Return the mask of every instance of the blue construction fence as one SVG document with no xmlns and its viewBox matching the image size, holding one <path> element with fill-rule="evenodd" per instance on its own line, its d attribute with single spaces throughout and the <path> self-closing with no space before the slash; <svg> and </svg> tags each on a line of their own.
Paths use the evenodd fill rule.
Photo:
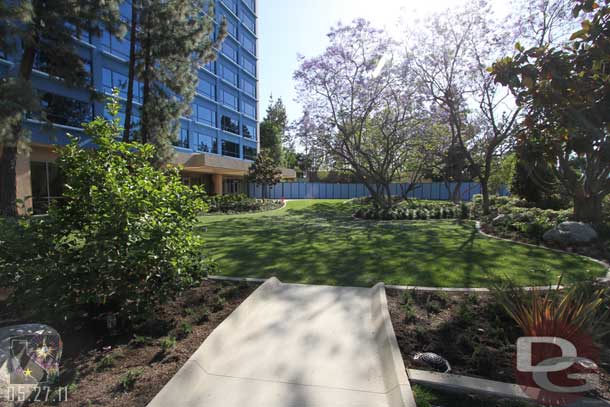
<svg viewBox="0 0 610 407">
<path fill-rule="evenodd" d="M 291 182 L 283 182 L 269 188 L 268 198 L 275 199 L 348 199 L 361 197 L 365 197 L 370 195 L 364 184 Z M 450 195 L 445 183 L 439 182 L 421 183 L 408 193 L 409 198 L 433 200 L 450 200 Z M 464 183 L 460 186 L 460 192 L 462 200 L 466 201 L 470 201 L 474 195 L 481 193 L 481 188 L 479 183 L 470 182 Z M 262 198 L 262 187 L 251 183 L 248 183 L 248 193 L 250 197 Z M 402 195 L 404 190 L 406 190 L 409 184 L 402 184 L 396 183 L 390 185 L 391 195 Z M 508 191 L 505 187 L 498 193 L 501 195 L 508 195 Z M 451 192 L 456 187 L 456 183 L 450 184 Z"/>
</svg>

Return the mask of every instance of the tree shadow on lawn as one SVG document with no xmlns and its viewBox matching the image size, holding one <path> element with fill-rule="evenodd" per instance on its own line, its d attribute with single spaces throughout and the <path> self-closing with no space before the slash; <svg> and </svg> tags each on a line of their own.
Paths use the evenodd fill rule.
<svg viewBox="0 0 610 407">
<path fill-rule="evenodd" d="M 220 274 L 234 276 L 267 278 L 274 275 L 286 282 L 370 286 L 379 281 L 391 284 L 467 287 L 472 286 L 488 286 L 510 276 L 518 284 L 546 285 L 554 283 L 561 270 L 567 270 L 570 279 L 584 278 L 582 259 L 548 251 L 490 239 L 479 235 L 473 226 L 448 220 L 379 222 L 352 219 L 349 204 L 320 203 L 299 209 L 289 208 L 283 216 L 237 217 L 210 223 L 206 236 L 212 256 L 218 260 Z"/>
</svg>

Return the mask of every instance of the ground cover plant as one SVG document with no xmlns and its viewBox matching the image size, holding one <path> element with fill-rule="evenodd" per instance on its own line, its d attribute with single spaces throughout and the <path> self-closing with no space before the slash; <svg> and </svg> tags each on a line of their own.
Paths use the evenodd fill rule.
<svg viewBox="0 0 610 407">
<path fill-rule="evenodd" d="M 259 199 L 251 198 L 244 194 L 238 194 L 234 195 L 217 195 L 208 197 L 206 201 L 208 204 L 208 213 L 232 213 L 255 212 L 276 209 L 281 207 L 283 203 L 279 200 Z"/>
<path fill-rule="evenodd" d="M 229 276 L 266 278 L 274 275 L 286 282 L 368 286 L 380 281 L 390 284 L 461 287 L 489 286 L 507 276 L 520 285 L 545 285 L 555 283 L 559 274 L 565 272 L 566 282 L 583 280 L 589 276 L 599 277 L 605 274 L 605 267 L 572 254 L 559 254 L 543 248 L 530 247 L 486 237 L 478 234 L 473 221 L 458 221 L 449 219 L 434 221 L 384 221 L 354 220 L 352 216 L 356 208 L 352 203 L 335 200 L 303 200 L 287 202 L 287 207 L 276 211 L 230 216 L 208 216 L 200 218 L 201 226 L 207 228 L 207 248 L 212 254 L 220 274 Z"/>
<path fill-rule="evenodd" d="M 403 199 L 399 197 L 394 197 L 392 208 L 380 208 L 376 206 L 367 198 L 353 200 L 353 203 L 359 205 L 354 213 L 354 217 L 364 219 L 391 220 L 417 220 L 440 219 L 468 219 L 470 212 L 470 206 L 467 202 L 455 203 L 448 201 L 440 201 L 413 199 Z"/>
<path fill-rule="evenodd" d="M 51 394 L 48 403 L 35 402 L 31 405 L 59 405 L 69 407 L 77 407 L 93 405 L 109 407 L 146 406 L 209 335 L 257 286 L 245 283 L 217 282 L 206 280 L 199 286 L 186 291 L 173 301 L 165 305 L 149 320 L 139 324 L 129 331 L 111 334 L 105 328 L 89 321 L 64 321 L 59 317 L 51 318 L 34 307 L 17 307 L 6 302 L 4 298 L 0 296 L 0 327 L 35 321 L 51 325 L 58 330 L 64 343 L 64 350 L 61 362 L 58 386 L 67 387 L 68 399 L 59 403 L 51 401 L 58 393 Z"/>
</svg>

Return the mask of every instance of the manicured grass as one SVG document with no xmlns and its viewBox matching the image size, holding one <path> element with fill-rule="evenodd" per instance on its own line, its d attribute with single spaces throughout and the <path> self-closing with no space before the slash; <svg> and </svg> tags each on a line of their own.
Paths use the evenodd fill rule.
<svg viewBox="0 0 610 407">
<path fill-rule="evenodd" d="M 276 277 L 285 282 L 369 286 L 380 281 L 391 284 L 454 287 L 487 287 L 507 276 L 519 285 L 543 285 L 555 283 L 563 271 L 567 282 L 603 275 L 605 271 L 602 266 L 570 254 L 560 254 L 541 248 L 534 248 L 484 237 L 476 233 L 472 222 L 460 223 L 450 220 L 412 221 L 363 221 L 350 218 L 353 211 L 351 205 L 335 200 L 305 200 L 288 202 L 286 209 L 243 215 L 207 216 L 200 221 L 208 228 L 206 238 L 210 253 L 218 261 L 220 275 L 243 277 Z"/>
</svg>

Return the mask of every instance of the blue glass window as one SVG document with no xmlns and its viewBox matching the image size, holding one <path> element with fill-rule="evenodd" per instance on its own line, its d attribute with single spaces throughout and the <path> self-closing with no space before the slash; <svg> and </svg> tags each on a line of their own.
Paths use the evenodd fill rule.
<svg viewBox="0 0 610 407">
<path fill-rule="evenodd" d="M 46 113 L 46 117 L 52 122 L 57 124 L 75 127 L 81 127 L 83 123 L 91 121 L 93 117 L 93 107 L 91 103 L 80 101 L 51 93 L 43 93 L 40 98 L 42 108 Z"/>
<path fill-rule="evenodd" d="M 256 98 L 256 87 L 255 83 L 245 78 L 242 78 L 242 87 L 244 92 L 249 95 L 255 98 Z"/>
<path fill-rule="evenodd" d="M 122 74 L 111 70 L 107 68 L 102 68 L 102 84 L 104 92 L 110 94 L 113 88 L 119 88 L 119 95 L 124 98 L 128 97 L 127 96 L 128 82 L 128 77 Z M 134 97 L 138 100 L 140 97 L 140 91 L 141 85 L 137 82 L 134 87 Z"/>
<path fill-rule="evenodd" d="M 248 124 L 243 124 L 242 127 L 242 136 L 246 138 L 252 139 L 256 139 L 256 127 Z"/>
<path fill-rule="evenodd" d="M 179 147 L 188 148 L 189 148 L 189 133 L 188 129 L 181 128 L 180 131 L 178 140 L 175 140 L 174 145 Z"/>
<path fill-rule="evenodd" d="M 223 3 L 235 14 L 237 14 L 237 4 L 235 0 L 222 0 Z"/>
<path fill-rule="evenodd" d="M 253 0 L 245 0 L 246 5 L 254 12 L 256 12 L 255 7 L 255 1 Z"/>
<path fill-rule="evenodd" d="M 237 54 L 237 50 L 229 41 L 225 40 L 224 42 L 223 40 L 222 50 L 223 54 L 227 56 L 227 57 L 235 62 L 237 62 L 238 55 Z"/>
<path fill-rule="evenodd" d="M 217 137 L 205 134 L 200 132 L 195 132 L 195 139 L 196 143 L 195 147 L 196 151 L 216 154 L 218 154 Z"/>
<path fill-rule="evenodd" d="M 222 130 L 238 135 L 239 135 L 239 124 L 237 119 L 227 114 L 223 114 L 221 118 L 221 126 Z"/>
<path fill-rule="evenodd" d="M 255 55 L 256 55 L 256 47 L 255 40 L 251 38 L 249 34 L 244 34 L 242 37 L 242 44 L 245 49 L 251 53 Z"/>
<path fill-rule="evenodd" d="M 238 82 L 237 74 L 235 70 L 232 68 L 222 63 L 219 64 L 220 68 L 220 74 L 221 78 L 234 85 L 235 86 L 237 86 Z"/>
<path fill-rule="evenodd" d="M 213 61 L 210 62 L 204 65 L 204 69 L 212 73 L 216 73 L 215 68 L 215 62 Z"/>
<path fill-rule="evenodd" d="M 206 79 L 202 78 L 200 78 L 197 89 L 199 93 L 204 95 L 212 99 L 215 99 L 215 86 L 213 83 Z"/>
<path fill-rule="evenodd" d="M 244 56 L 243 59 L 243 66 L 246 71 L 255 76 L 256 74 L 256 65 L 254 61 L 249 58 Z"/>
<path fill-rule="evenodd" d="M 255 160 L 257 155 L 257 149 L 254 147 L 249 147 L 244 145 L 243 148 L 243 158 L 247 160 Z"/>
<path fill-rule="evenodd" d="M 243 113 L 253 118 L 256 118 L 256 106 L 253 104 L 249 102 L 245 101 L 243 101 Z"/>
<path fill-rule="evenodd" d="M 222 100 L 221 100 L 224 105 L 236 110 L 238 109 L 238 100 L 236 95 L 232 92 L 228 90 L 224 89 L 222 89 L 221 94 Z"/>
<path fill-rule="evenodd" d="M 237 25 L 233 18 L 226 15 L 220 14 L 220 21 L 222 21 L 223 16 L 227 22 L 227 30 L 229 34 L 236 38 L 237 38 Z"/>
<path fill-rule="evenodd" d="M 216 117 L 215 112 L 208 108 L 197 104 L 194 107 L 193 112 L 195 116 L 195 120 L 213 127 L 217 126 L 216 125 Z"/>
<path fill-rule="evenodd" d="M 240 154 L 239 153 L 239 144 L 227 141 L 228 140 L 222 140 L 222 155 L 239 158 Z"/>
<path fill-rule="evenodd" d="M 101 38 L 101 42 L 102 48 L 105 51 L 124 58 L 129 58 L 130 44 L 129 36 L 128 34 L 121 40 L 110 34 L 107 30 L 103 30 Z"/>
<path fill-rule="evenodd" d="M 255 33 L 255 21 L 253 17 L 246 13 L 245 12 L 242 16 L 242 21 L 245 26 L 252 32 Z"/>
</svg>

